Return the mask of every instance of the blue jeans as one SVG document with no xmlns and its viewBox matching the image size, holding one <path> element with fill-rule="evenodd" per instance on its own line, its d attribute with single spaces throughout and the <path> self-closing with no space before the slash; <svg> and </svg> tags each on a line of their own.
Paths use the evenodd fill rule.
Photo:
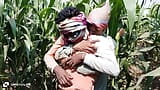
<svg viewBox="0 0 160 90">
<path fill-rule="evenodd" d="M 94 90 L 106 90 L 107 84 L 107 75 L 102 73 L 100 73 L 97 78 L 96 83 L 95 81 L 95 86 Z"/>
</svg>

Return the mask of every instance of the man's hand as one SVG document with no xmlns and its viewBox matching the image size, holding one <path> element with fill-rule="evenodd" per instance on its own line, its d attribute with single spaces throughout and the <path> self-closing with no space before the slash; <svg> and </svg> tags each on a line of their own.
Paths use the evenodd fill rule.
<svg viewBox="0 0 160 90">
<path fill-rule="evenodd" d="M 63 87 L 68 87 L 72 85 L 71 79 L 74 79 L 70 76 L 71 75 L 64 70 L 64 69 L 59 66 L 56 66 L 54 69 L 54 71 L 58 80 L 59 84 Z"/>
<path fill-rule="evenodd" d="M 69 67 L 66 62 L 69 61 L 70 57 L 66 57 L 66 58 L 61 59 L 59 65 L 64 69 L 70 68 Z"/>
<path fill-rule="evenodd" d="M 86 54 L 87 53 L 77 53 L 75 54 L 74 54 L 70 57 L 66 63 L 71 69 L 72 67 L 72 69 L 77 67 L 78 65 L 83 63 L 84 58 Z"/>
<path fill-rule="evenodd" d="M 97 48 L 94 46 L 95 43 L 99 41 L 100 40 L 82 40 L 82 41 L 73 46 L 73 52 L 79 51 L 89 53 L 95 53 Z"/>
</svg>

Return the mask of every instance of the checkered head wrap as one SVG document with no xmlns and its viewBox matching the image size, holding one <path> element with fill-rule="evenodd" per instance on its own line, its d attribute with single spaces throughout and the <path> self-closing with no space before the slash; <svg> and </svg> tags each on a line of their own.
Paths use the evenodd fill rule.
<svg viewBox="0 0 160 90">
<path fill-rule="evenodd" d="M 58 24 L 58 26 L 60 33 L 64 35 L 64 37 L 67 42 L 76 43 L 84 39 L 88 39 L 87 38 L 89 34 L 88 30 L 87 29 L 87 23 L 86 18 L 84 14 L 84 13 L 81 12 L 80 14 L 74 17 L 67 19 L 66 19 Z M 71 35 L 68 33 L 72 33 L 72 35 Z"/>
<path fill-rule="evenodd" d="M 73 32 L 80 30 L 86 29 L 87 27 L 86 22 L 86 18 L 84 14 L 84 13 L 81 12 L 78 16 L 73 17 L 69 19 L 65 19 L 64 21 L 60 22 L 60 24 L 58 24 L 59 31 L 62 33 Z"/>
</svg>

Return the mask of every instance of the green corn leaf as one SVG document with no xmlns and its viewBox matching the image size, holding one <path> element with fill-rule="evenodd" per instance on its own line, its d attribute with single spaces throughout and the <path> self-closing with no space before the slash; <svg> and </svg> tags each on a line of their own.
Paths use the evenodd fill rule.
<svg viewBox="0 0 160 90">
<path fill-rule="evenodd" d="M 55 0 L 50 0 L 49 6 L 47 7 L 52 7 L 54 4 Z"/>
<path fill-rule="evenodd" d="M 4 0 L 0 0 L 0 17 L 2 15 L 4 7 Z"/>
<path fill-rule="evenodd" d="M 26 39 L 25 41 L 24 39 L 25 45 L 30 52 L 30 48 L 34 45 L 32 45 L 32 41 L 31 40 L 27 34 L 24 34 L 24 35 Z"/>
<path fill-rule="evenodd" d="M 22 25 L 20 25 L 25 31 L 28 37 L 31 38 L 30 33 L 30 32 L 26 26 Z"/>
<path fill-rule="evenodd" d="M 150 32 L 146 32 L 144 33 L 140 36 L 139 37 L 140 39 L 144 39 L 149 37 L 150 36 Z"/>
<path fill-rule="evenodd" d="M 13 38 L 16 38 L 16 33 L 17 31 L 15 19 L 11 18 L 8 16 L 6 16 L 7 21 L 8 20 L 11 27 L 11 31 L 13 35 Z"/>
<path fill-rule="evenodd" d="M 45 18 L 47 14 L 51 13 L 50 11 L 54 10 L 53 11 L 59 11 L 57 8 L 54 7 L 48 7 L 48 8 L 43 9 L 40 11 L 40 16 L 42 19 L 43 17 Z M 53 13 L 53 12 L 52 13 Z"/>
<path fill-rule="evenodd" d="M 160 67 L 159 67 L 154 70 L 152 70 L 152 71 L 145 74 L 144 73 L 145 78 L 147 76 L 152 76 L 157 77 L 155 76 L 160 76 Z"/>
<path fill-rule="evenodd" d="M 111 12 L 109 24 L 108 27 L 109 25 L 109 35 L 113 37 L 114 38 L 115 38 L 119 25 L 120 16 L 122 11 L 124 11 L 124 7 L 125 8 L 123 4 L 122 0 L 116 0 L 118 1 L 112 0 L 110 0 L 110 4 L 112 9 Z"/>
<path fill-rule="evenodd" d="M 16 39 L 12 39 L 12 40 L 14 44 L 14 48 L 11 50 L 14 51 L 18 48 L 17 40 Z"/>
<path fill-rule="evenodd" d="M 26 39 L 25 41 L 24 39 L 25 47 L 26 45 L 26 50 L 25 50 L 27 55 L 26 55 L 28 60 L 30 61 L 29 56 L 30 51 L 32 46 L 32 43 L 30 39 L 27 35 L 28 34 L 24 34 L 24 35 Z M 30 62 L 29 61 L 29 63 L 30 63 Z"/>
<path fill-rule="evenodd" d="M 17 17 L 17 23 L 21 23 L 24 18 L 26 12 L 27 10 L 25 6 L 23 9 L 22 7 L 19 11 L 19 13 Z"/>
<path fill-rule="evenodd" d="M 8 45 L 4 45 L 3 47 L 4 51 L 4 62 L 6 59 L 9 46 Z"/>
<path fill-rule="evenodd" d="M 22 0 L 21 7 L 21 8 L 27 5 L 29 4 L 27 3 L 31 0 Z"/>
<path fill-rule="evenodd" d="M 160 76 L 160 67 L 156 68 L 156 69 L 149 72 L 140 76 L 135 86 L 129 88 L 128 90 L 131 90 L 136 89 L 140 87 L 139 85 L 145 77 L 150 76 L 157 77 L 155 76 Z"/>
<path fill-rule="evenodd" d="M 3 58 L 4 59 L 3 55 L 1 53 L 0 55 L 0 74 L 3 70 L 4 62 Z"/>
<path fill-rule="evenodd" d="M 89 14 L 90 9 L 90 5 L 85 3 L 83 3 L 84 7 L 85 7 L 84 10 L 85 14 Z M 83 7 L 81 5 L 82 8 L 80 9 L 83 9 Z"/>
<path fill-rule="evenodd" d="M 136 4 L 137 0 L 123 0 L 125 7 L 127 11 L 128 16 L 128 20 L 129 26 L 128 25 L 129 28 L 129 32 L 131 36 L 131 34 L 134 23 L 136 19 Z"/>
<path fill-rule="evenodd" d="M 155 48 L 155 46 L 152 46 L 148 47 L 142 48 L 138 51 L 142 52 L 146 52 L 150 51 Z"/>
<path fill-rule="evenodd" d="M 17 29 L 15 19 L 11 18 L 7 15 L 6 18 L 7 19 L 9 23 L 11 28 L 11 32 L 10 32 L 12 36 L 10 36 L 14 38 L 12 40 L 14 44 L 14 49 L 13 47 L 12 51 L 15 51 L 18 46 L 17 43 L 16 37 Z"/>
</svg>

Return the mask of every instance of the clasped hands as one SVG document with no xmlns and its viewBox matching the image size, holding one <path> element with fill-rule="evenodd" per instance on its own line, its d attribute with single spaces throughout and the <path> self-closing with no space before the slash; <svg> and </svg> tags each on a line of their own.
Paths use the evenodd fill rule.
<svg viewBox="0 0 160 90">
<path fill-rule="evenodd" d="M 87 53 L 75 53 L 77 54 L 73 54 L 72 56 L 65 58 L 61 60 L 60 65 L 65 69 L 67 69 L 68 68 L 73 70 L 74 71 L 77 67 L 83 63 L 84 58 L 86 54 Z"/>
<path fill-rule="evenodd" d="M 65 68 L 69 68 L 73 70 L 73 71 L 76 70 L 77 67 L 81 64 L 82 64 L 85 57 L 86 53 L 95 53 L 96 51 L 95 43 L 99 41 L 100 40 L 84 40 L 78 43 L 79 44 L 74 45 L 73 49 L 73 53 L 72 56 L 71 56 L 67 58 L 62 59 L 60 65 L 63 67 L 57 66 L 54 68 L 54 71 L 56 75 L 60 85 L 63 87 L 68 87 L 72 85 L 72 84 L 71 80 L 73 79 L 71 75 L 64 70 Z"/>
<path fill-rule="evenodd" d="M 95 47 L 95 43 L 99 41 L 97 40 L 83 40 L 77 44 L 73 46 L 73 52 L 72 50 L 73 54 L 69 57 L 62 59 L 60 65 L 64 68 L 76 69 L 78 66 L 82 64 L 85 57 L 86 53 L 95 53 L 97 48 Z"/>
</svg>

